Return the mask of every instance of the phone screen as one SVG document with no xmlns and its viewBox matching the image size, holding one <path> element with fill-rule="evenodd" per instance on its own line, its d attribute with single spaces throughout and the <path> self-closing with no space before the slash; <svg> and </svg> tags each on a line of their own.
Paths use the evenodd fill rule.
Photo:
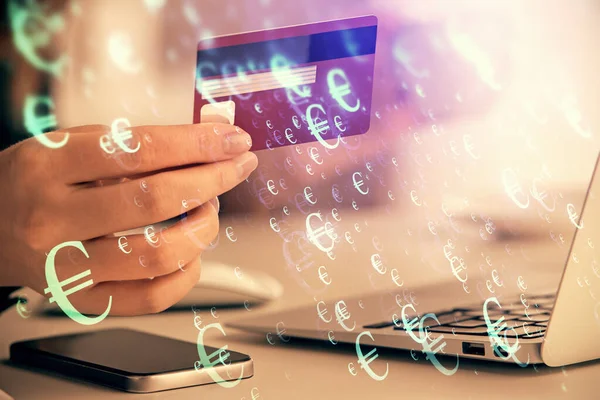
<svg viewBox="0 0 600 400">
<path fill-rule="evenodd" d="M 127 329 L 110 329 L 101 331 L 40 339 L 14 344 L 18 347 L 23 346 L 28 350 L 42 353 L 67 360 L 74 360 L 78 363 L 98 367 L 103 370 L 111 371 L 123 374 L 148 375 L 185 370 L 194 368 L 195 362 L 199 360 L 197 344 Z M 238 352 L 227 350 L 230 354 L 227 362 L 235 363 L 250 360 L 249 356 Z M 206 354 L 211 354 L 220 349 L 205 346 Z"/>
</svg>

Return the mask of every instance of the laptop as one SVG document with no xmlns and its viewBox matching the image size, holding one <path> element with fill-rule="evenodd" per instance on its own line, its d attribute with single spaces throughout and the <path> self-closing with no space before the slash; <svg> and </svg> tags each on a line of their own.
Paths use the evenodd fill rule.
<svg viewBox="0 0 600 400">
<path fill-rule="evenodd" d="M 525 284 L 519 280 L 520 290 L 512 297 L 495 295 L 488 291 L 485 301 L 475 304 L 460 305 L 463 298 L 473 301 L 473 297 L 466 296 L 462 286 L 456 281 L 419 290 L 418 300 L 403 287 L 395 293 L 365 293 L 359 297 L 326 301 L 315 299 L 315 304 L 311 305 L 236 321 L 227 325 L 240 329 L 265 334 L 269 343 L 289 341 L 291 337 L 329 341 L 334 346 L 338 343 L 356 344 L 358 363 L 365 369 L 374 358 L 373 350 L 365 356 L 361 347 L 381 347 L 408 350 L 413 358 L 427 358 L 441 371 L 448 375 L 455 373 L 460 357 L 517 364 L 524 367 L 530 364 L 545 364 L 553 368 L 600 358 L 600 292 L 595 292 L 595 287 L 600 286 L 600 229 L 596 223 L 600 218 L 600 178 L 598 159 L 578 217 L 573 204 L 566 204 L 566 213 L 575 232 L 568 253 L 558 287 L 544 293 L 535 293 L 525 289 Z"/>
</svg>

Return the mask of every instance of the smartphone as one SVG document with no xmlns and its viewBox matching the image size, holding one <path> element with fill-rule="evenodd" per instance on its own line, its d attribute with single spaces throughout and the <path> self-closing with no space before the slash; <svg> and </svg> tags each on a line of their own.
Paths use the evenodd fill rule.
<svg viewBox="0 0 600 400">
<path fill-rule="evenodd" d="M 227 363 L 219 362 L 213 367 L 215 374 L 210 374 L 200 365 L 197 344 L 128 329 L 109 329 L 98 331 L 51 337 L 13 343 L 10 347 L 10 359 L 13 363 L 47 370 L 71 377 L 129 392 L 146 393 L 206 384 L 215 383 L 212 377 L 218 374 L 225 381 L 234 381 L 240 378 L 244 379 L 253 376 L 253 361 L 248 355 L 227 349 L 228 354 Z M 221 354 L 220 349 L 205 346 L 206 354 Z"/>
</svg>

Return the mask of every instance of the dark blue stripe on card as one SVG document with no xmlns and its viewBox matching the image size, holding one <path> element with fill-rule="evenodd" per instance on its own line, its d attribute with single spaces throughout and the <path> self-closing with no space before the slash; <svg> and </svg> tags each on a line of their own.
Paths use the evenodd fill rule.
<svg viewBox="0 0 600 400">
<path fill-rule="evenodd" d="M 197 78 L 204 78 L 229 74 L 242 71 L 249 72 L 274 68 L 276 66 L 283 67 L 296 65 L 357 56 L 374 54 L 376 46 L 377 25 L 334 31 L 310 35 L 264 41 L 198 51 L 197 66 Z M 285 60 L 283 66 L 281 60 Z"/>
</svg>

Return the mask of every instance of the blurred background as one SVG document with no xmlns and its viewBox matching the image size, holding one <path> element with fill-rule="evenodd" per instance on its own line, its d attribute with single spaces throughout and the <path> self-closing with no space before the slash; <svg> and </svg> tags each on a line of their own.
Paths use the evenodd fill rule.
<svg viewBox="0 0 600 400">
<path fill-rule="evenodd" d="M 508 214 L 514 227 L 532 220 L 531 229 L 548 234 L 547 224 L 569 218 L 565 205 L 570 203 L 579 210 L 599 150 L 600 52 L 600 2 L 592 0 L 567 1 L 339 0 L 322 1 L 252 0 L 134 0 L 56 1 L 10 0 L 2 8 L 2 147 L 40 132 L 88 124 L 110 124 L 118 118 L 126 118 L 133 125 L 187 124 L 193 120 L 193 94 L 196 76 L 196 47 L 199 40 L 220 35 L 371 14 L 379 18 L 370 132 L 347 139 L 347 144 L 329 152 L 319 149 L 322 165 L 311 159 L 308 149 L 311 144 L 259 151 L 259 169 L 244 183 L 221 198 L 223 214 L 276 216 L 278 220 L 318 209 L 378 208 L 391 215 L 396 210 L 417 210 L 429 232 L 449 217 L 487 220 L 493 216 L 496 227 Z M 370 189 L 367 197 L 356 192 L 351 176 L 359 171 Z M 314 207 L 306 202 L 306 189 L 320 202 Z M 550 230 L 550 238 L 555 241 L 560 233 Z M 562 237 L 573 235 L 566 227 Z"/>
<path fill-rule="evenodd" d="M 408 1 L 398 0 L 340 1 L 278 1 L 266 0 L 234 1 L 190 0 L 56 1 L 9 0 L 3 7 L 2 46 L 2 147 L 33 135 L 24 128 L 26 98 L 34 96 L 49 96 L 53 104 L 38 102 L 37 116 L 55 115 L 55 126 L 40 118 L 40 128 L 47 130 L 97 123 L 109 125 L 117 118 L 126 118 L 134 125 L 191 123 L 197 42 L 201 38 L 267 28 L 371 14 L 379 18 L 371 130 L 361 142 L 360 151 L 336 152 L 317 172 L 331 179 L 336 164 L 345 170 L 355 169 L 369 161 L 378 168 L 371 173 L 388 186 L 376 184 L 363 205 L 382 204 L 397 206 L 403 201 L 389 201 L 388 190 L 397 191 L 402 184 L 423 186 L 424 175 L 430 188 L 446 184 L 444 195 L 449 198 L 490 198 L 503 193 L 502 171 L 509 167 L 524 188 L 543 176 L 545 185 L 584 191 L 598 150 L 600 80 L 596 72 L 600 70 L 599 31 L 600 2 L 594 1 Z M 273 178 L 276 183 L 283 177 L 288 194 L 271 200 L 281 205 L 307 185 L 329 199 L 333 182 L 300 173 L 292 175 L 281 170 L 293 148 L 275 152 L 259 151 L 261 168 L 254 176 Z M 264 211 L 251 184 L 226 197 L 224 211 L 232 212 L 245 210 Z M 310 160 L 306 153 L 295 158 L 299 170 Z"/>
</svg>

